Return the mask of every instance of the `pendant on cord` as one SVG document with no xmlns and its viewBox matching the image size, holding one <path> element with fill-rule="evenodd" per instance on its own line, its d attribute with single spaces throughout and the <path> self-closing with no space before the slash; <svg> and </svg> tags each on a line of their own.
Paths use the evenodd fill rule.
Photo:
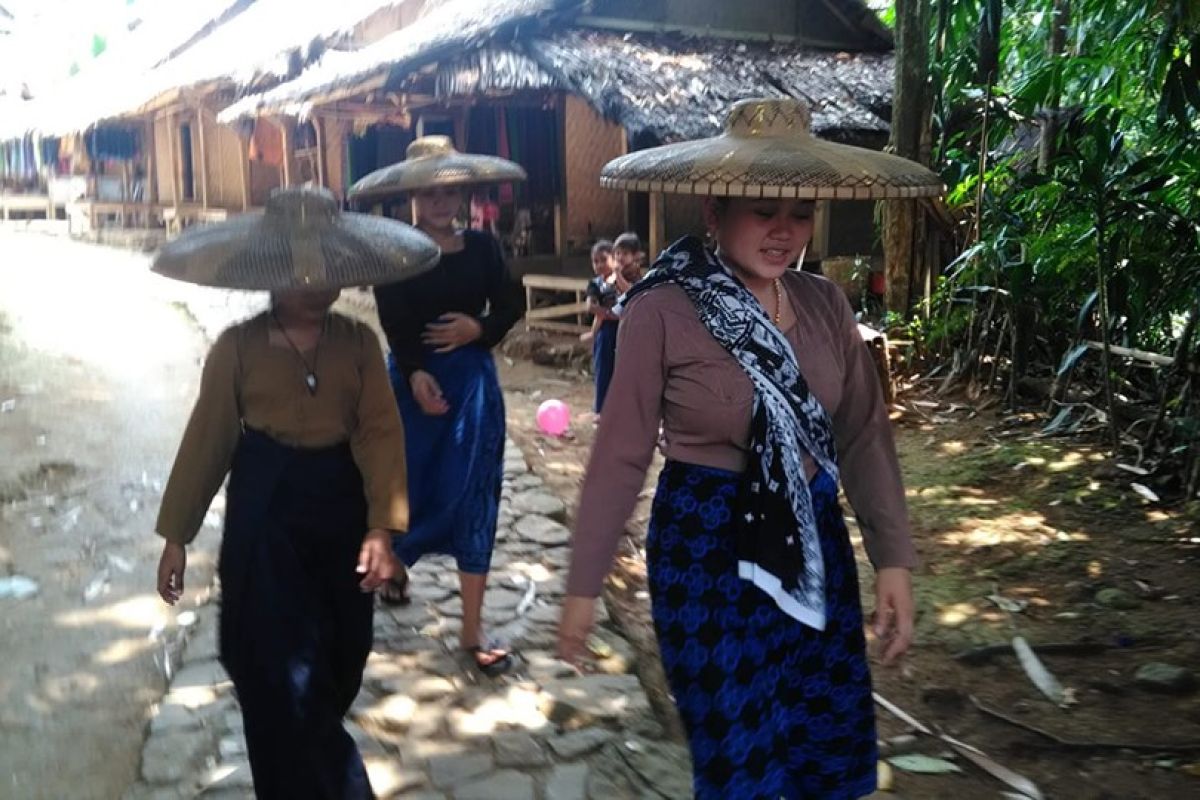
<svg viewBox="0 0 1200 800">
<path fill-rule="evenodd" d="M 318 380 L 316 374 L 310 371 L 305 374 L 305 383 L 308 389 L 310 395 L 315 396 L 318 386 Z"/>
</svg>

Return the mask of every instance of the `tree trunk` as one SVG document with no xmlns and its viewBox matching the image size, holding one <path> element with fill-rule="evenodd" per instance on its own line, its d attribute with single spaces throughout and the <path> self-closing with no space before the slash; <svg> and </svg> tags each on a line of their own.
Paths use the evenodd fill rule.
<svg viewBox="0 0 1200 800">
<path fill-rule="evenodd" d="M 922 145 L 928 143 L 926 132 L 929 122 L 928 81 L 929 65 L 929 0 L 896 0 L 896 60 L 890 147 L 897 155 L 926 164 L 929 158 Z M 883 232 L 887 286 L 887 310 L 906 313 L 910 305 L 913 276 L 919 273 L 925 251 L 925 221 L 919 205 L 911 201 L 885 201 Z"/>
<path fill-rule="evenodd" d="M 1002 0 L 985 0 L 981 8 L 981 14 L 977 40 L 978 58 L 975 82 L 982 86 L 990 86 L 995 83 L 999 69 L 999 61 L 1001 26 L 1003 10 Z"/>
<path fill-rule="evenodd" d="M 1038 171 L 1042 173 L 1046 172 L 1055 155 L 1057 138 L 1060 125 L 1060 105 L 1062 83 L 1061 74 L 1056 72 L 1043 109 L 1043 122 L 1039 145 Z M 1055 0 L 1053 10 L 1050 17 L 1050 32 L 1047 44 L 1047 51 L 1050 63 L 1057 65 L 1064 51 L 1070 12 L 1069 0 Z"/>
</svg>

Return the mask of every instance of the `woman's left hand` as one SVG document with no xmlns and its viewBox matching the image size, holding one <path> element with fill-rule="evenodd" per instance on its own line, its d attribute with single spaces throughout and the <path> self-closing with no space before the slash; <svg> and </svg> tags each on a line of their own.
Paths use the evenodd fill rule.
<svg viewBox="0 0 1200 800">
<path fill-rule="evenodd" d="M 434 347 L 437 353 L 447 353 L 478 340 L 482 334 L 482 326 L 476 318 L 462 313 L 451 312 L 439 316 L 438 321 L 427 324 L 422 337 L 423 343 Z"/>
<path fill-rule="evenodd" d="M 365 592 L 372 592 L 395 575 L 396 571 L 395 557 L 391 545 L 392 537 L 390 532 L 384 529 L 371 529 L 365 536 L 361 547 L 356 571 L 363 576 L 359 586 Z"/>
<path fill-rule="evenodd" d="M 912 643 L 914 631 L 914 605 L 910 569 L 893 567 L 878 569 L 876 577 L 876 600 L 873 624 L 874 633 L 884 644 L 882 663 L 889 665 L 906 652 Z"/>
</svg>

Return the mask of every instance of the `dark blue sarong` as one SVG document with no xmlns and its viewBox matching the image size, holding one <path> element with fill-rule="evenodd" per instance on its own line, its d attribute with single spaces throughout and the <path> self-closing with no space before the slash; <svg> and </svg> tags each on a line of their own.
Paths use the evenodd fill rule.
<svg viewBox="0 0 1200 800">
<path fill-rule="evenodd" d="M 836 482 L 822 471 L 810 483 L 826 571 L 827 625 L 823 632 L 806 626 L 781 611 L 768 595 L 738 576 L 734 534 L 741 476 L 732 472 L 668 461 L 661 473 L 648 532 L 647 555 L 653 619 L 668 680 L 689 737 L 696 799 L 851 800 L 875 791 L 877 758 L 873 703 L 854 556 L 838 502 Z"/>
<path fill-rule="evenodd" d="M 389 356 L 389 370 L 405 430 L 410 516 L 409 532 L 394 538 L 394 551 L 409 567 L 425 554 L 442 553 L 453 555 L 461 572 L 485 575 L 489 570 L 495 538 L 501 487 L 505 432 L 505 415 L 503 397 L 491 351 L 471 344 L 444 355 L 425 350 L 424 369 L 437 379 L 450 410 L 442 416 L 427 416 L 416 403 L 408 383 Z"/>
<path fill-rule="evenodd" d="M 618 320 L 605 320 L 596 332 L 593 343 L 593 368 L 595 389 L 594 410 L 597 414 L 601 413 L 614 370 L 615 366 Z"/>
<path fill-rule="evenodd" d="M 256 796 L 266 799 L 356 800 L 373 797 L 361 755 L 341 722 L 357 694 L 373 638 L 373 596 L 358 589 L 357 559 L 368 522 L 362 480 L 348 445 L 309 450 L 288 447 L 259 432 L 245 432 L 234 458 L 227 495 L 227 516 L 219 563 L 222 592 L 219 634 L 221 660 L 232 679 L 242 711 Z"/>
</svg>

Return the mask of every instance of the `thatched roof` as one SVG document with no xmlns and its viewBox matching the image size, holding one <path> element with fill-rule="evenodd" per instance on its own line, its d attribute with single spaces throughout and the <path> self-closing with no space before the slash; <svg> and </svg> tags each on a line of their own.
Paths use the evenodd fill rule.
<svg viewBox="0 0 1200 800">
<path fill-rule="evenodd" d="M 27 124 L 29 129 L 51 134 L 83 130 L 97 122 L 135 115 L 164 104 L 192 89 L 257 89 L 298 73 L 305 64 L 318 57 L 327 41 L 349 30 L 376 11 L 400 0 L 343 0 L 306 4 L 301 12 L 293 0 L 217 0 L 224 14 L 204 19 L 202 25 L 193 24 L 185 36 L 162 59 L 139 70 L 97 74 L 78 81 L 70 81 L 44 102 L 39 102 Z"/>
<path fill-rule="evenodd" d="M 592 31 L 570 30 L 524 42 L 523 47 L 542 70 L 554 76 L 561 86 L 585 98 L 601 115 L 623 125 L 632 134 L 649 134 L 659 141 L 690 139 L 719 133 L 727 109 L 738 100 L 755 96 L 790 96 L 806 100 L 812 108 L 814 130 L 824 133 L 874 133 L 887 132 L 894 60 L 890 53 L 847 54 L 815 51 L 796 44 L 740 43 L 725 39 L 661 36 L 623 36 Z"/>
<path fill-rule="evenodd" d="M 834 53 L 814 50 L 795 43 L 742 42 L 720 38 L 624 34 L 555 25 L 520 25 L 499 33 L 494 22 L 451 31 L 427 21 L 422 32 L 407 28 L 380 42 L 376 52 L 327 53 L 320 65 L 270 91 L 241 100 L 219 115 L 225 121 L 262 112 L 307 116 L 316 105 L 372 89 L 446 99 L 552 88 L 572 92 L 587 100 L 601 115 L 624 126 L 632 135 L 648 134 L 661 141 L 695 138 L 719 133 L 725 112 L 736 100 L 754 96 L 791 96 L 807 100 L 813 110 L 814 130 L 827 135 L 879 134 L 888 131 L 894 60 L 890 53 Z M 504 6 L 554 6 L 546 2 L 505 0 Z M 519 16 L 520 22 L 533 23 L 531 17 Z"/>
<path fill-rule="evenodd" d="M 326 102 L 344 94 L 353 94 L 382 83 L 389 73 L 406 71 L 407 67 L 476 48 L 490 40 L 512 35 L 523 25 L 537 26 L 539 21 L 581 4 L 573 0 L 472 0 L 466 3 L 455 0 L 434 4 L 423 17 L 373 44 L 356 51 L 330 51 L 295 79 L 262 93 L 246 97 L 221 112 L 219 119 L 224 122 L 261 113 L 276 113 L 295 116 L 307 116 L 315 98 Z"/>
</svg>

